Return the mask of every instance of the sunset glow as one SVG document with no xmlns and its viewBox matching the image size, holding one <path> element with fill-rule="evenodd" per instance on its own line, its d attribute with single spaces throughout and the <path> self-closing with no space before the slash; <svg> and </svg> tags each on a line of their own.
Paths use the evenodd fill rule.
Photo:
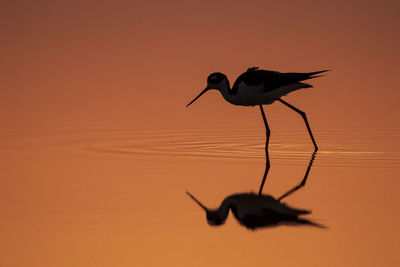
<svg viewBox="0 0 400 267">
<path fill-rule="evenodd" d="M 400 2 L 396 1 L 176 1 L 39 1 L 5 1 L 0 9 L 2 24 L 0 114 L 0 266 L 14 267 L 113 266 L 400 266 L 400 216 L 397 211 L 400 204 L 399 187 L 400 161 L 399 50 Z M 231 213 L 222 227 L 208 226 L 203 212 L 184 192 L 190 191 L 208 207 L 218 207 L 226 196 L 237 193 L 257 192 L 265 169 L 265 131 L 259 108 L 230 105 L 215 91 L 207 92 L 189 107 L 184 107 L 205 88 L 207 76 L 216 71 L 226 74 L 231 83 L 250 66 L 285 72 L 307 72 L 330 69 L 323 77 L 307 81 L 315 87 L 296 91 L 282 98 L 306 112 L 319 147 L 306 186 L 284 200 L 292 207 L 313 210 L 307 217 L 328 227 L 324 229 L 304 226 L 285 226 L 251 231 L 239 225 Z M 301 117 L 279 102 L 264 107 L 271 130 L 270 153 L 271 167 L 263 192 L 277 197 L 302 181 L 314 148 Z"/>
</svg>

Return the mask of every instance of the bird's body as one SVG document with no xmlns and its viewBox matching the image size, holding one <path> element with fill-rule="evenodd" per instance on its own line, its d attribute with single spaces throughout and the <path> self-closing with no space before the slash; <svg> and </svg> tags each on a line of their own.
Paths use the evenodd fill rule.
<svg viewBox="0 0 400 267">
<path fill-rule="evenodd" d="M 275 71 L 263 70 L 258 69 L 258 67 L 249 68 L 249 69 L 238 77 L 231 88 L 228 78 L 223 74 L 219 72 L 216 72 L 209 75 L 207 81 L 207 87 L 195 98 L 186 106 L 190 105 L 202 95 L 209 90 L 214 89 L 219 90 L 225 100 L 234 105 L 247 106 L 252 106 L 259 105 L 262 113 L 267 132 L 267 136 L 269 137 L 269 129 L 264 112 L 261 105 L 270 104 L 277 100 L 300 114 L 303 118 L 305 122 L 316 151 L 319 150 L 312 135 L 305 113 L 286 102 L 281 99 L 281 97 L 291 92 L 299 89 L 312 87 L 313 86 L 302 82 L 302 81 L 318 77 L 318 74 L 328 71 L 327 70 L 305 73 L 283 73 Z"/>
<path fill-rule="evenodd" d="M 235 217 L 240 221 L 245 221 L 252 217 L 259 217 L 264 216 L 268 213 L 277 215 L 274 217 L 287 218 L 293 218 L 298 216 L 298 215 L 311 213 L 307 210 L 302 210 L 289 207 L 284 203 L 279 202 L 273 197 L 269 195 L 257 195 L 253 193 L 239 193 L 226 197 L 219 208 L 223 208 L 226 206 L 230 207 Z"/>
<path fill-rule="evenodd" d="M 230 195 L 223 200 L 219 208 L 212 210 L 207 208 L 197 200 L 194 196 L 187 192 L 188 195 L 206 211 L 207 222 L 211 225 L 219 225 L 224 224 L 230 210 L 241 225 L 253 230 L 262 227 L 268 227 L 287 224 L 290 225 L 295 225 L 304 224 L 320 227 L 322 226 L 309 220 L 298 217 L 312 212 L 306 210 L 293 208 L 269 195 L 257 195 L 253 193 L 241 193 Z"/>
</svg>

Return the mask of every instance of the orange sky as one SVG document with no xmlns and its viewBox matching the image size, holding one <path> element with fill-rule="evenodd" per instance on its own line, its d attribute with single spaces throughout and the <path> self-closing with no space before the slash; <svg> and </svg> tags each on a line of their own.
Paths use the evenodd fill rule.
<svg viewBox="0 0 400 267">
<path fill-rule="evenodd" d="M 197 266 L 263 264 L 278 266 L 377 266 L 396 266 L 400 218 L 395 211 L 400 203 L 397 193 L 399 168 L 389 164 L 398 163 L 399 140 L 399 114 L 400 10 L 400 1 L 175 1 L 46 1 L 6 1 L 0 8 L 1 35 L 0 108 L 0 169 L 0 266 Z M 214 91 L 206 94 L 188 109 L 184 106 L 205 87 L 208 74 L 217 71 L 226 73 L 232 84 L 237 76 L 251 66 L 286 72 L 304 72 L 331 69 L 327 76 L 310 81 L 316 87 L 295 92 L 285 98 L 290 103 L 306 111 L 321 150 L 310 176 L 311 184 L 289 200 L 296 206 L 313 209 L 313 218 L 327 224 L 332 230 L 322 231 L 306 228 L 283 228 L 252 233 L 238 227 L 231 215 L 225 227 L 215 229 L 206 225 L 204 216 L 184 193 L 187 189 L 210 205 L 216 205 L 226 195 L 241 191 L 256 190 L 264 168 L 263 158 L 254 157 L 254 150 L 263 151 L 263 124 L 258 108 L 231 106 Z M 312 143 L 301 143 L 307 138 L 304 125 L 299 116 L 277 102 L 265 108 L 272 132 L 272 167 L 266 186 L 268 192 L 278 195 L 297 183 L 302 176 L 309 160 L 304 151 L 312 150 Z M 153 140 L 156 128 L 191 133 L 204 133 L 205 154 L 224 148 L 219 158 L 196 158 L 197 149 L 192 140 L 167 139 L 172 132 Z M 228 129 L 261 134 L 253 140 L 242 139 L 221 141 L 227 133 L 216 132 L 213 140 L 214 129 Z M 281 150 L 293 151 L 285 143 L 288 135 L 295 144 L 303 144 L 289 162 Z M 244 160 L 222 157 L 240 147 L 253 156 Z M 372 153 L 358 168 L 351 168 L 353 162 L 361 152 Z M 148 140 L 140 146 L 139 129 L 152 129 Z M 383 165 L 372 160 L 374 156 L 389 160 Z M 347 167 L 326 164 L 325 160 L 344 163 Z M 162 146 L 172 140 L 182 147 Z M 151 152 L 144 156 L 135 153 L 140 149 Z M 346 162 L 347 151 L 356 155 Z"/>
</svg>

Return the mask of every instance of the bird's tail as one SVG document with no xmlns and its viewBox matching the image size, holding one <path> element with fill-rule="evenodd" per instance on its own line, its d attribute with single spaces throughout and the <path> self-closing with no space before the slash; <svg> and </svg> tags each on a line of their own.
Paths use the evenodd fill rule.
<svg viewBox="0 0 400 267">
<path fill-rule="evenodd" d="M 326 72 L 331 71 L 329 70 L 321 70 L 323 71 L 319 71 L 307 73 L 308 77 L 309 75 L 310 77 L 311 78 L 311 76 L 313 76 L 315 77 L 312 77 L 313 78 L 318 77 L 319 77 L 322 75 L 316 76 L 313 75 L 315 75 Z"/>
<path fill-rule="evenodd" d="M 318 74 L 330 71 L 331 70 L 321 70 L 323 71 L 319 71 L 308 73 L 307 72 L 308 77 L 305 79 L 311 79 L 325 76 L 323 75 L 318 75 L 317 74 Z M 318 76 L 314 76 L 316 75 L 317 75 Z"/>
<path fill-rule="evenodd" d="M 323 70 L 321 71 L 312 72 L 306 73 L 285 73 L 285 79 L 286 79 L 292 83 L 294 83 L 302 81 L 319 77 L 324 76 L 322 75 L 316 75 L 319 74 L 329 71 L 330 70 Z"/>
</svg>

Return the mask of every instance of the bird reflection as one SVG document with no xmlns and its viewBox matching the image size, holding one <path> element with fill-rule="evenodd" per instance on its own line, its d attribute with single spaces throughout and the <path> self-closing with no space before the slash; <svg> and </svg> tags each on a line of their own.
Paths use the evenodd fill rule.
<svg viewBox="0 0 400 267">
<path fill-rule="evenodd" d="M 217 209 L 210 209 L 205 206 L 189 192 L 186 193 L 206 212 L 207 221 L 209 225 L 220 225 L 224 224 L 228 216 L 230 210 L 241 225 L 253 230 L 264 227 L 272 227 L 282 225 L 306 225 L 324 228 L 324 226 L 307 219 L 300 217 L 303 215 L 310 214 L 311 210 L 299 209 L 291 207 L 281 201 L 286 197 L 298 190 L 305 185 L 315 158 L 316 151 L 312 155 L 303 179 L 298 185 L 289 190 L 277 199 L 270 195 L 266 195 L 262 194 L 262 190 L 269 168 L 268 154 L 266 163 L 267 167 L 260 187 L 259 194 L 249 193 L 239 193 L 230 195 L 225 198 Z"/>
</svg>

